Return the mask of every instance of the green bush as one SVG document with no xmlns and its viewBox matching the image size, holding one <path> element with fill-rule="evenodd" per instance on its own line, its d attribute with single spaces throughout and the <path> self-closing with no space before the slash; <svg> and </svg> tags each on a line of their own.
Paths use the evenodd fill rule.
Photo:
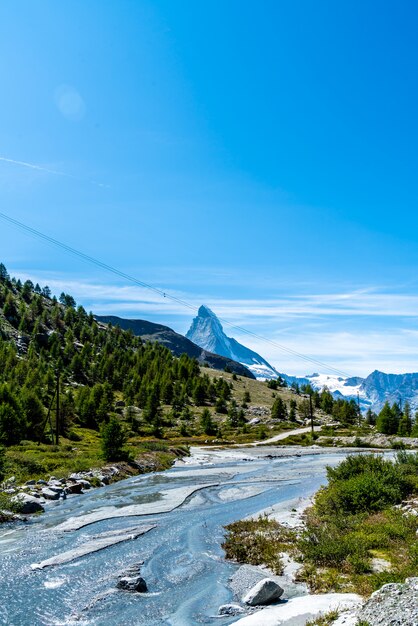
<svg viewBox="0 0 418 626">
<path fill-rule="evenodd" d="M 318 495 L 317 502 L 318 511 L 323 514 L 331 513 L 338 511 L 354 514 L 361 512 L 370 512 L 382 510 L 389 505 L 400 503 L 407 496 L 413 492 L 415 482 L 414 475 L 416 471 L 415 456 L 402 454 L 395 463 L 376 455 L 365 455 L 349 456 L 335 468 L 327 467 L 329 486 Z"/>
<path fill-rule="evenodd" d="M 326 515 L 338 511 L 345 513 L 355 513 L 381 510 L 390 505 L 399 503 L 407 495 L 411 492 L 409 484 L 398 476 L 392 481 L 390 476 L 381 476 L 374 474 L 361 474 L 340 482 L 331 484 L 328 489 L 321 492 L 317 498 L 317 507 L 319 512 Z"/>
</svg>

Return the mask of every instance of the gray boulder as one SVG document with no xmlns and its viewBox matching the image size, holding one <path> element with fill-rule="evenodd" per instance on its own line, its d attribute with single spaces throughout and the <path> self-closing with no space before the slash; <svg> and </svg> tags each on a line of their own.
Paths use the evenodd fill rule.
<svg viewBox="0 0 418 626">
<path fill-rule="evenodd" d="M 245 603 L 251 606 L 264 605 L 274 602 L 280 598 L 284 592 L 284 591 L 275 581 L 270 578 L 265 578 L 257 583 L 242 599 Z"/>
<path fill-rule="evenodd" d="M 20 493 L 13 497 L 12 501 L 18 503 L 21 513 L 26 514 L 32 514 L 38 512 L 44 512 L 44 507 L 40 503 L 38 499 L 28 494 Z"/>
<path fill-rule="evenodd" d="M 48 485 L 48 487 L 47 487 L 49 490 L 59 494 L 63 491 L 63 488 L 60 484 L 59 486 L 55 485 Z"/>
<path fill-rule="evenodd" d="M 83 485 L 79 482 L 73 482 L 75 483 L 71 483 L 67 484 L 66 489 L 67 493 L 72 494 L 81 494 L 82 492 Z"/>
<path fill-rule="evenodd" d="M 117 584 L 117 588 L 126 591 L 143 593 L 147 591 L 147 586 L 145 580 L 140 576 L 125 576 L 120 578 Z"/>
<path fill-rule="evenodd" d="M 47 487 L 46 487 L 42 489 L 42 493 L 43 497 L 49 500 L 59 500 L 61 490 L 57 492 Z"/>
<path fill-rule="evenodd" d="M 221 606 L 220 605 L 218 612 L 219 615 L 228 615 L 232 616 L 244 613 L 245 612 L 243 608 L 239 605 L 237 604 L 226 604 Z"/>
<path fill-rule="evenodd" d="M 80 478 L 78 481 L 81 485 L 82 485 L 83 489 L 90 489 L 91 487 L 91 485 L 89 481 Z"/>
</svg>

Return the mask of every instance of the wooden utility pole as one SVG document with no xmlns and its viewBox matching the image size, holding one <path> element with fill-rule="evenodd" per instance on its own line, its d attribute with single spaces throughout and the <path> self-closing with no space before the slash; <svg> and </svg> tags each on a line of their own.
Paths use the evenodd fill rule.
<svg viewBox="0 0 418 626">
<path fill-rule="evenodd" d="M 312 398 L 312 395 L 313 394 L 309 393 L 310 412 L 311 428 L 311 433 L 313 439 L 314 431 L 313 412 Z"/>
<path fill-rule="evenodd" d="M 56 441 L 55 442 L 57 446 L 59 445 L 59 441 L 60 419 L 60 374 L 58 370 L 57 372 L 56 389 L 56 430 L 55 437 Z"/>
</svg>

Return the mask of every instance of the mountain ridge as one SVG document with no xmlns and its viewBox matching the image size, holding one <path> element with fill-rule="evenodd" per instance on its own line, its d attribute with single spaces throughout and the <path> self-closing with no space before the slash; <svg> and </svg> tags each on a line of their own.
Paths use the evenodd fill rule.
<svg viewBox="0 0 418 626">
<path fill-rule="evenodd" d="M 98 322 L 120 326 L 124 330 L 131 330 L 135 335 L 140 337 L 145 341 L 156 341 L 170 349 L 174 355 L 179 357 L 184 353 L 191 357 L 196 359 L 202 365 L 206 364 L 215 369 L 220 370 L 227 368 L 238 375 L 251 378 L 255 378 L 249 369 L 240 363 L 234 360 L 201 348 L 186 337 L 176 332 L 169 327 L 164 325 L 139 319 L 127 319 L 112 315 L 103 316 L 95 315 L 94 317 Z"/>
</svg>

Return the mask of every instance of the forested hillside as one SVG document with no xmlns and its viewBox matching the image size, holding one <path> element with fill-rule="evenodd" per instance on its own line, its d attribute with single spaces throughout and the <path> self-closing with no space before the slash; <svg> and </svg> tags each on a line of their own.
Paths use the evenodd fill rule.
<svg viewBox="0 0 418 626">
<path fill-rule="evenodd" d="M 106 422 L 115 408 L 115 401 L 142 409 L 140 421 L 133 410 L 130 417 L 132 430 L 139 430 L 159 436 L 163 425 L 178 417 L 191 401 L 199 405 L 228 399 L 230 391 L 228 383 L 222 380 L 213 383 L 207 375 L 202 375 L 197 361 L 185 355 L 175 359 L 168 349 L 156 343 L 145 343 L 128 331 L 98 323 L 82 306 L 77 306 L 72 296 L 62 293 L 58 300 L 51 293 L 49 288 L 10 278 L 4 265 L 0 266 L 0 440 L 6 445 L 16 444 L 23 439 L 45 439 L 49 433 L 43 431 L 47 409 L 55 392 L 57 375 L 61 379 L 60 416 L 61 435 L 69 435 L 73 423 L 97 430 L 102 422 Z M 161 404 L 171 407 L 170 413 L 162 412 Z"/>
</svg>

